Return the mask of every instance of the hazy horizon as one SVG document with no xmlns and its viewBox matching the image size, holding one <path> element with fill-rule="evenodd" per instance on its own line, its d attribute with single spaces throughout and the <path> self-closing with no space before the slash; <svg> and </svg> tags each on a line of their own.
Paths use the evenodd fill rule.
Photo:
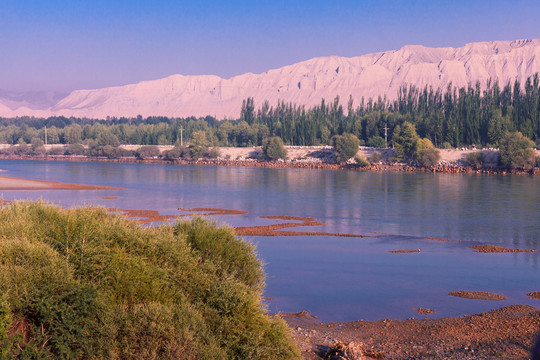
<svg viewBox="0 0 540 360">
<path fill-rule="evenodd" d="M 405 45 L 422 45 L 430 47 L 459 47 L 471 42 L 540 38 L 540 30 L 537 25 L 537 15 L 540 11 L 540 3 L 531 0 L 517 1 L 478 1 L 473 4 L 460 0 L 452 3 L 420 1 L 404 4 L 400 1 L 372 2 L 343 1 L 335 2 L 299 0 L 291 4 L 285 1 L 262 2 L 232 1 L 224 3 L 214 0 L 191 2 L 160 1 L 151 3 L 140 1 L 98 1 L 90 3 L 59 0 L 45 2 L 24 0 L 11 3 L 0 2 L 0 43 L 4 56 L 0 57 L 0 89 L 8 91 L 53 91 L 67 93 L 76 89 L 90 89 L 123 85 L 162 78 L 175 74 L 190 75 L 215 75 L 228 78 L 248 72 L 257 73 L 317 57 L 333 55 L 351 57 L 377 52 L 398 49 Z"/>
</svg>

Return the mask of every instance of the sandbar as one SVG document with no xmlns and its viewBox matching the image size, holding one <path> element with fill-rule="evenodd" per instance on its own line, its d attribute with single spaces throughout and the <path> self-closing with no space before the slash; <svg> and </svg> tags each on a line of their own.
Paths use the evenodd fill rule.
<svg viewBox="0 0 540 360">
<path fill-rule="evenodd" d="M 338 233 L 302 231 L 282 230 L 289 228 L 319 226 L 324 224 L 311 217 L 283 216 L 260 216 L 260 218 L 266 219 L 292 221 L 294 222 L 280 222 L 270 225 L 233 227 L 235 234 L 241 236 L 322 236 L 353 237 L 360 238 L 367 237 L 366 235 Z M 185 213 L 184 214 L 172 215 L 163 215 L 155 210 L 143 210 L 112 208 L 108 208 L 108 212 L 121 214 L 133 220 L 142 224 L 150 224 L 154 222 L 171 222 L 182 217 L 203 216 L 230 215 L 243 215 L 248 213 L 247 211 L 218 208 L 193 208 L 189 209 L 183 208 L 176 209 Z"/>
<path fill-rule="evenodd" d="M 38 190 L 119 190 L 124 189 L 119 187 L 101 186 L 80 184 L 60 183 L 62 182 L 41 180 L 24 179 L 12 177 L 0 176 L 0 191 L 15 191 Z"/>
<path fill-rule="evenodd" d="M 511 253 L 532 252 L 536 252 L 536 250 L 526 249 L 517 249 L 505 248 L 500 246 L 494 245 L 475 245 L 473 246 L 469 246 L 469 248 L 474 249 L 476 253 L 477 252 L 482 253 Z"/>
<path fill-rule="evenodd" d="M 281 230 L 288 228 L 300 227 L 319 226 L 324 224 L 311 217 L 283 216 L 261 216 L 259 218 L 277 220 L 287 220 L 298 221 L 294 222 L 278 223 L 270 225 L 251 226 L 243 227 L 235 227 L 234 230 L 237 235 L 246 236 L 325 236 L 348 237 L 359 237 L 357 238 L 367 237 L 364 235 L 340 233 L 318 232 L 303 231 Z"/>
<path fill-rule="evenodd" d="M 419 253 L 422 251 L 419 249 L 415 249 L 417 250 L 392 250 L 386 251 L 389 253 Z"/>
<path fill-rule="evenodd" d="M 435 313 L 435 311 L 431 309 L 427 308 L 416 308 L 415 311 L 416 311 L 420 314 L 427 315 L 427 314 L 431 314 Z"/>
<path fill-rule="evenodd" d="M 494 300 L 498 301 L 501 300 L 505 300 L 508 298 L 505 296 L 489 292 L 473 291 L 455 291 L 448 294 L 452 296 L 470 299 L 483 300 Z"/>
</svg>

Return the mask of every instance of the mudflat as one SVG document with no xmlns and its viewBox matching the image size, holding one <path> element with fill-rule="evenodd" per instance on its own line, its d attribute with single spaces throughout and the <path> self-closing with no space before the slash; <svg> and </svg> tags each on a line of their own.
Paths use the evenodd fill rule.
<svg viewBox="0 0 540 360">
<path fill-rule="evenodd" d="M 24 179 L 12 177 L 0 176 L 0 191 L 13 191 L 17 190 L 21 191 L 32 190 L 119 190 L 123 188 L 117 187 L 102 186 L 79 184 L 73 184 L 54 181 Z"/>
<path fill-rule="evenodd" d="M 394 320 L 386 319 L 375 321 L 356 321 L 341 323 L 323 323 L 318 321 L 316 317 L 306 312 L 281 315 L 291 327 L 305 360 L 312 360 L 325 358 L 340 359 L 451 359 L 528 359 L 533 342 L 540 325 L 540 309 L 527 305 L 512 305 L 483 313 L 451 318 Z M 349 353 L 358 353 L 362 356 L 351 357 L 343 356 Z"/>
</svg>

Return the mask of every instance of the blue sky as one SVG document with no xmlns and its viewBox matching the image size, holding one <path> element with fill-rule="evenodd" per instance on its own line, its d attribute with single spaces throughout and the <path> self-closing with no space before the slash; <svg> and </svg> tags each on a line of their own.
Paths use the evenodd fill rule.
<svg viewBox="0 0 540 360">
<path fill-rule="evenodd" d="M 41 90 L 70 91 L 74 89 L 120 85 L 159 78 L 174 74 L 213 74 L 227 78 L 247 72 L 258 73 L 318 56 L 357 56 L 373 52 L 396 49 L 409 43 L 435 47 L 448 46 L 457 47 L 469 42 L 531 38 L 540 38 L 540 0 L 425 1 L 273 0 L 230 1 L 204 0 L 195 1 L 45 0 L 0 0 L 0 89 L 19 91 Z"/>
</svg>

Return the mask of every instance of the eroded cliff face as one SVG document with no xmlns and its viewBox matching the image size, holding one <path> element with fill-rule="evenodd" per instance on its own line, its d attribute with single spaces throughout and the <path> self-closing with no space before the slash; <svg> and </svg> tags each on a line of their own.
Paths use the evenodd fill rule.
<svg viewBox="0 0 540 360">
<path fill-rule="evenodd" d="M 15 116 L 26 115 L 43 116 L 58 115 L 97 118 L 105 118 L 109 116 L 160 116 L 179 117 L 211 115 L 220 118 L 226 117 L 235 118 L 239 117 L 242 101 L 248 97 L 253 97 L 257 108 L 265 100 L 274 106 L 279 100 L 309 106 L 320 103 L 321 99 L 332 100 L 338 95 L 344 104 L 352 96 L 356 104 L 365 99 L 383 96 L 390 100 L 395 99 L 399 90 L 403 85 L 428 86 L 444 89 L 450 84 L 459 87 L 479 82 L 483 87 L 489 79 L 498 81 L 501 86 L 516 79 L 524 83 L 526 78 L 540 71 L 540 38 L 531 40 L 501 41 L 471 43 L 459 48 L 430 48 L 418 45 L 408 46 L 395 50 L 349 58 L 333 56 L 316 58 L 259 74 L 248 73 L 227 79 L 212 75 L 194 76 L 174 75 L 161 79 L 122 86 L 91 90 L 75 90 L 50 108 L 40 108 L 26 104 L 8 103 L 0 99 L 0 116 Z"/>
</svg>

